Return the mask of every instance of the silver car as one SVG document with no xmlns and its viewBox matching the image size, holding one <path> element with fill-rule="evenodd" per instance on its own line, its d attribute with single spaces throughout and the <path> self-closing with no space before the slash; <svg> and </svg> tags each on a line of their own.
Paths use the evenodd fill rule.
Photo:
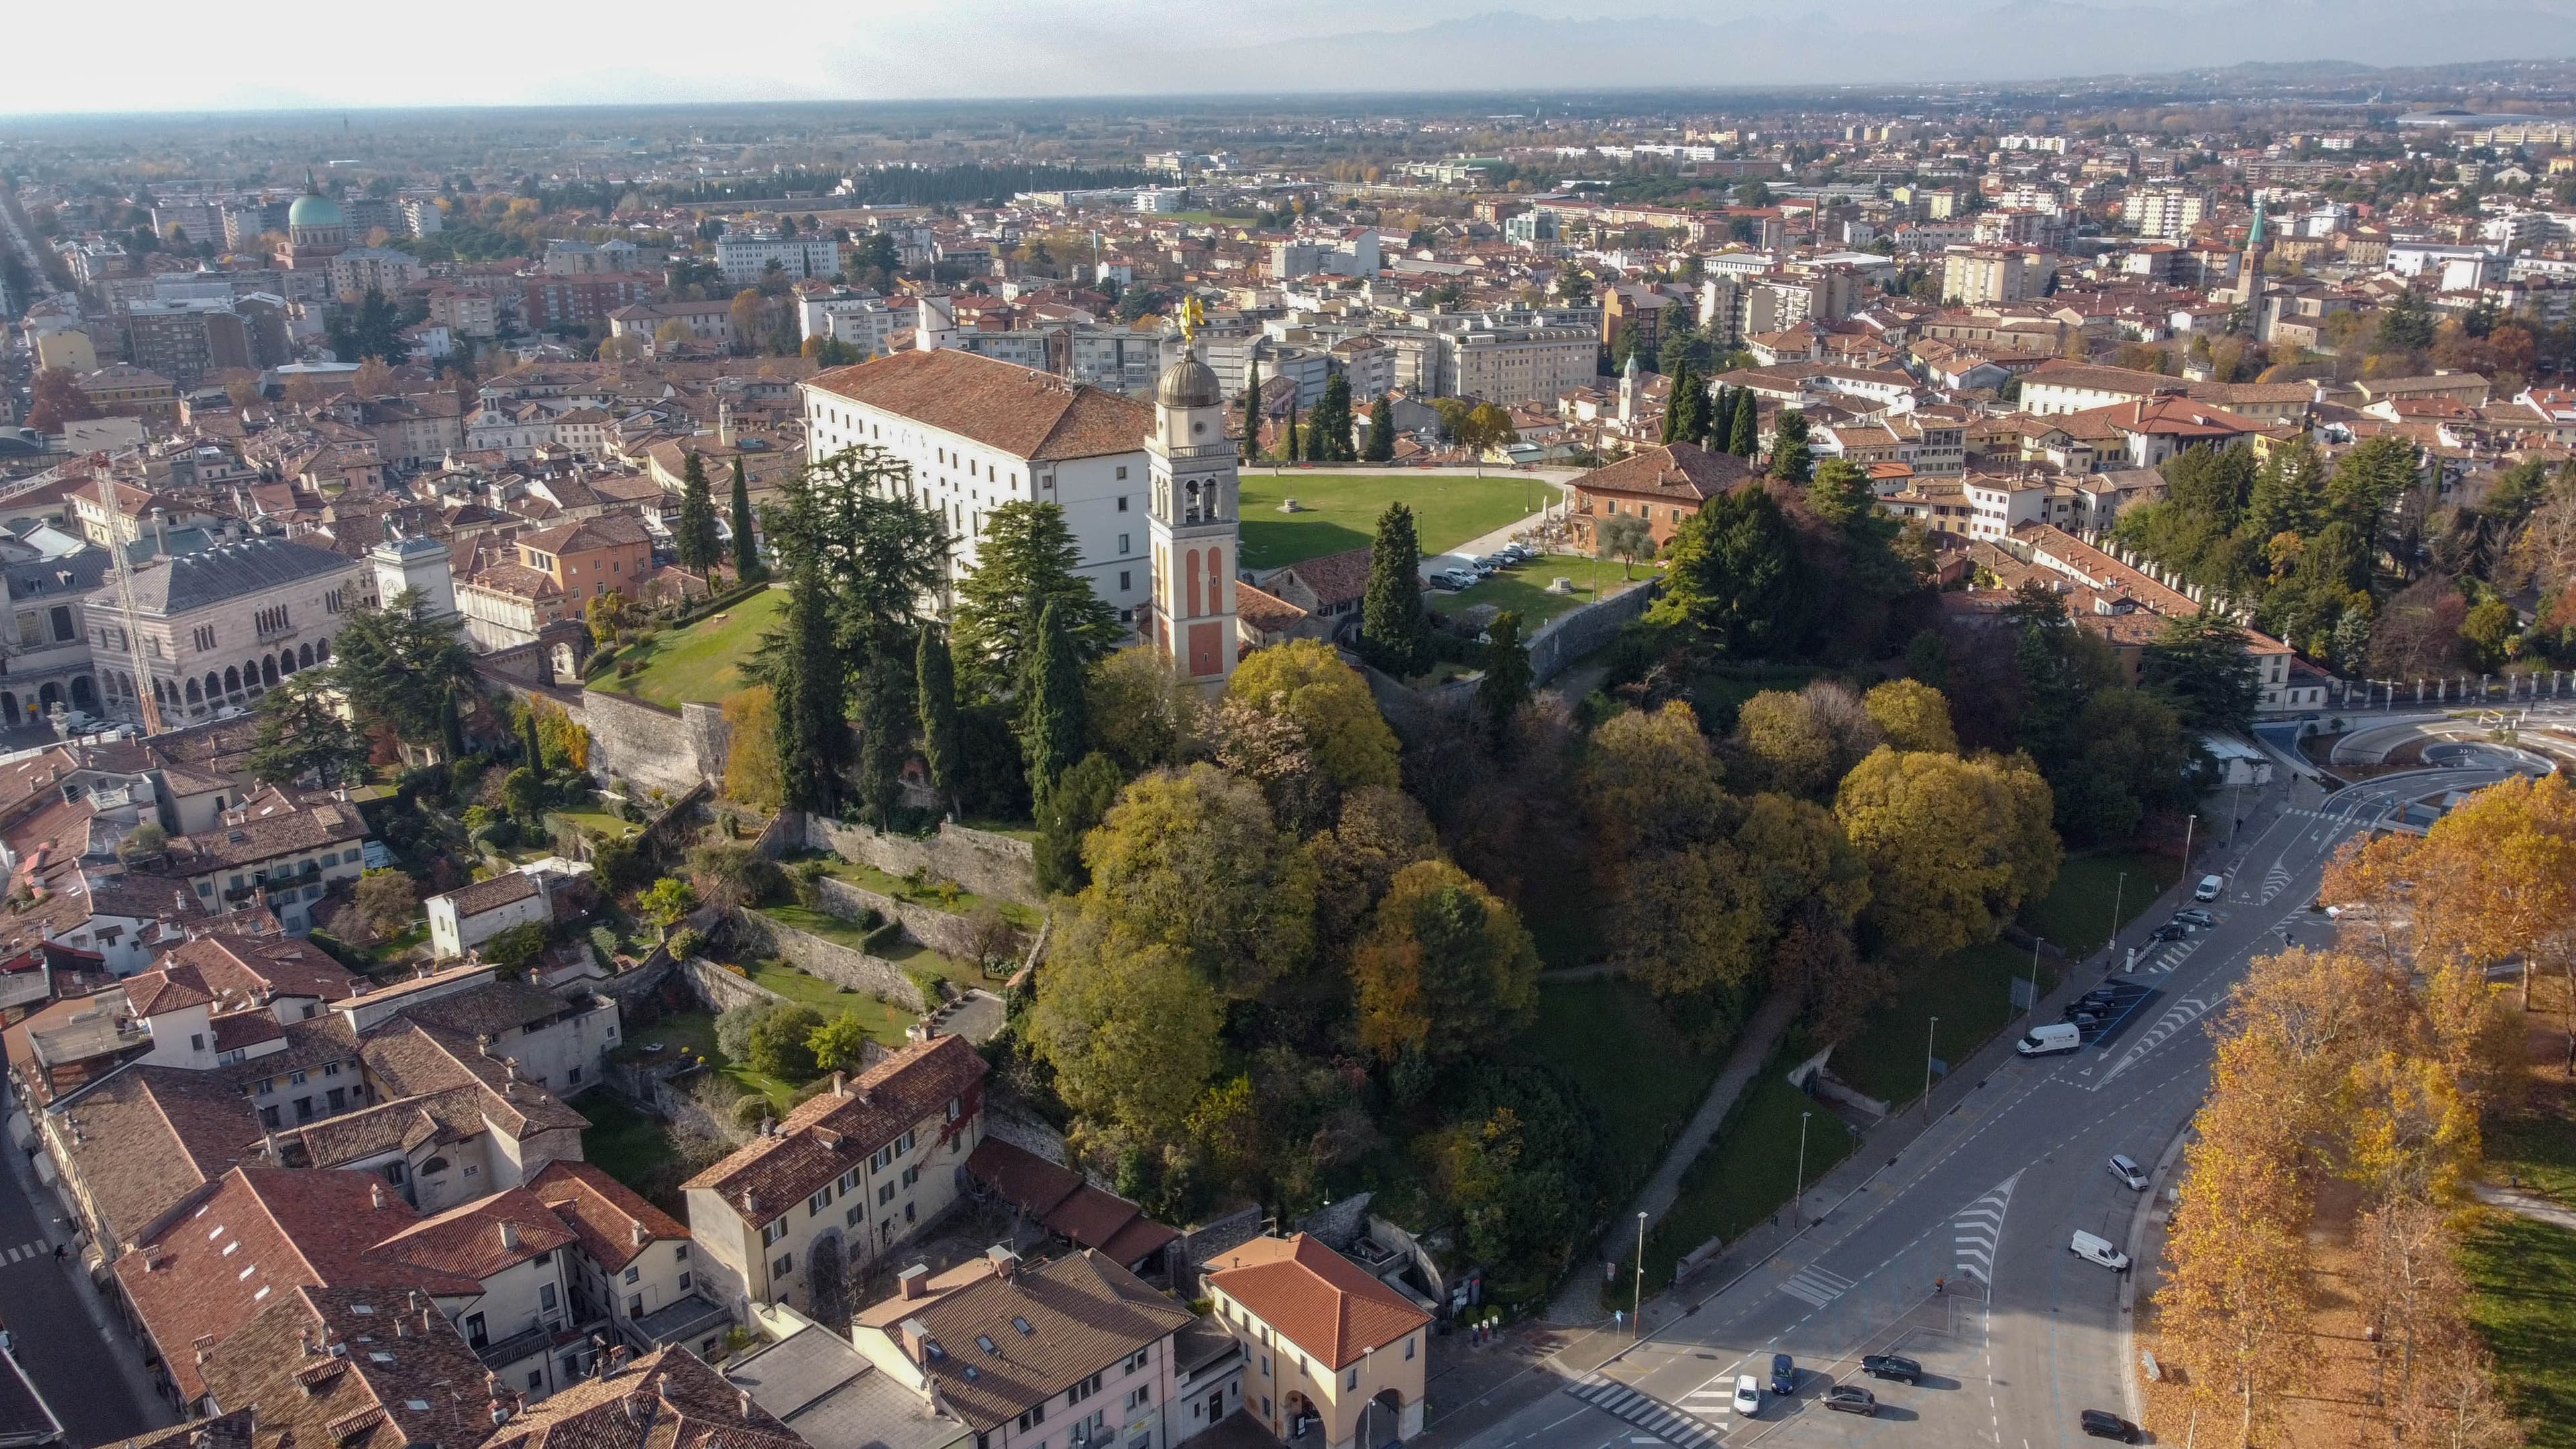
<svg viewBox="0 0 2576 1449">
<path fill-rule="evenodd" d="M 2148 1177 L 2136 1162 L 2124 1154 L 2114 1154 L 2108 1159 L 2108 1172 L 2132 1190 L 2143 1192 L 2150 1186 Z"/>
</svg>

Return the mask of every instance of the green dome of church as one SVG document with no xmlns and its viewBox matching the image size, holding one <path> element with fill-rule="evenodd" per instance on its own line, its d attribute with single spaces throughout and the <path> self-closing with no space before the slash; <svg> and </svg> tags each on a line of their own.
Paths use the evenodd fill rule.
<svg viewBox="0 0 2576 1449">
<path fill-rule="evenodd" d="M 291 205 L 288 216 L 289 228 L 341 227 L 346 225 L 345 217 L 339 204 L 327 196 L 316 193 L 307 193 L 297 197 Z"/>
</svg>

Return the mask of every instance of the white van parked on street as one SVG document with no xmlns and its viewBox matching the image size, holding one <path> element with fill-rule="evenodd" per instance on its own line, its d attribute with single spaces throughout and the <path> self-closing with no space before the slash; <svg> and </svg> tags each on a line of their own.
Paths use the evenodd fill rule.
<svg viewBox="0 0 2576 1449">
<path fill-rule="evenodd" d="M 2026 1036 L 2016 1043 L 2015 1050 L 2026 1057 L 2078 1050 L 2082 1044 L 2080 1028 L 2072 1023 L 2059 1022 L 2035 1026 Z"/>
<path fill-rule="evenodd" d="M 2117 1273 L 2125 1273 L 2131 1265 L 2128 1255 L 2116 1248 L 2109 1240 L 2078 1229 L 2073 1233 L 2069 1245 L 2069 1251 L 2086 1260 L 2107 1268 Z"/>
</svg>

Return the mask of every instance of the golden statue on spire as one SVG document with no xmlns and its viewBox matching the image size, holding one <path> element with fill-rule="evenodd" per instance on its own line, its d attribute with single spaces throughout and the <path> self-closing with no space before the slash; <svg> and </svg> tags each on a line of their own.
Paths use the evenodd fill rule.
<svg viewBox="0 0 2576 1449">
<path fill-rule="evenodd" d="M 1178 312 L 1178 320 L 1185 349 L 1194 345 L 1196 333 L 1206 320 L 1204 308 L 1199 298 L 1194 295 L 1183 300 Z"/>
</svg>

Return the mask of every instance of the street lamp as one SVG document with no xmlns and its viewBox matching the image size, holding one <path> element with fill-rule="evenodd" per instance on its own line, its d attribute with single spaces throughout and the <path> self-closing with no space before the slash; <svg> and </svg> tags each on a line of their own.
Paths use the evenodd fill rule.
<svg viewBox="0 0 2576 1449">
<path fill-rule="evenodd" d="M 1642 1284 L 1648 1213 L 1641 1210 L 1637 1215 L 1639 1223 L 1635 1293 L 1632 1303 L 1633 1330 L 1636 1337 L 1642 1339 Z"/>
<path fill-rule="evenodd" d="M 1927 1045 L 1923 1095 L 1923 1111 L 1925 1122 L 1929 1123 L 1929 1095 L 1932 1079 L 1933 1050 L 1937 1035 L 1938 1016 L 1932 1016 L 1927 1033 Z"/>
<path fill-rule="evenodd" d="M 2035 1014 L 2037 1003 L 2036 976 L 2039 968 L 2041 947 L 2044 943 L 2044 938 L 2035 937 L 2033 951 L 2030 980 L 2029 998 L 2029 1009 Z"/>
<path fill-rule="evenodd" d="M 1804 1225 L 1803 1212 L 1803 1162 L 1809 1121 L 1813 1111 L 1802 1111 L 1797 1173 L 1797 1187 L 1793 1198 L 1794 1220 L 1801 1229 Z"/>
</svg>

